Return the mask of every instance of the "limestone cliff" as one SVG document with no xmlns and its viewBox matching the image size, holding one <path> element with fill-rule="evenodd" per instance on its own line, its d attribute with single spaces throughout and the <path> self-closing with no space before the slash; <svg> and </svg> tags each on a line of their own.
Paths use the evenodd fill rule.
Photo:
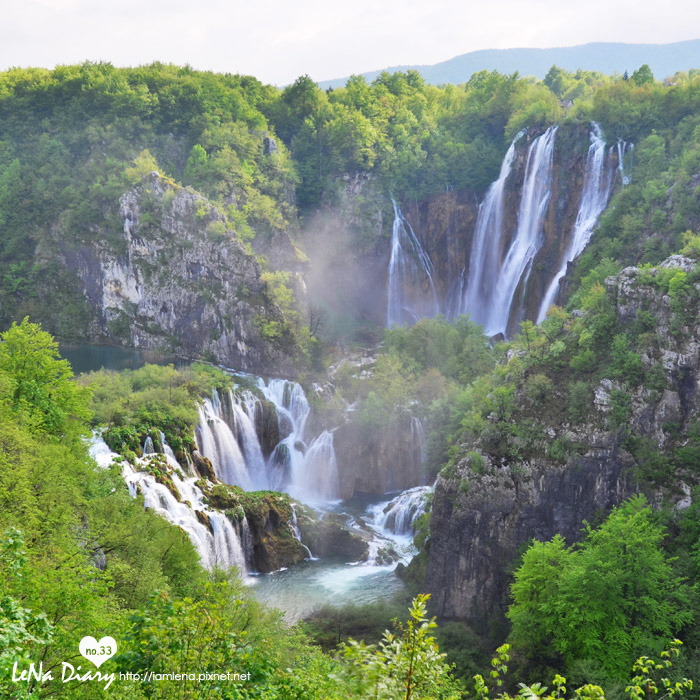
<svg viewBox="0 0 700 700">
<path fill-rule="evenodd" d="M 667 502 L 679 509 L 689 504 L 690 487 L 697 482 L 697 427 L 700 416 L 700 330 L 696 323 L 700 287 L 692 260 L 675 255 L 656 269 L 628 268 L 605 284 L 621 334 L 636 332 L 640 350 L 642 380 L 628 386 L 613 372 L 591 388 L 586 417 L 576 422 L 560 407 L 566 392 L 565 386 L 549 385 L 549 396 L 533 403 L 519 389 L 515 399 L 517 420 L 528 419 L 531 435 L 541 435 L 541 450 L 524 459 L 496 457 L 485 436 L 462 445 L 457 463 L 440 474 L 435 491 L 425 586 L 439 615 L 469 620 L 478 625 L 502 616 L 507 606 L 509 575 L 518 553 L 531 538 L 546 540 L 561 532 L 570 542 L 578 539 L 583 519 L 594 520 L 640 489 L 655 503 Z M 621 405 L 625 409 L 623 425 L 611 419 Z M 509 439 L 525 453 L 524 436 Z M 655 480 L 653 469 L 664 470 L 662 478 Z M 567 450 L 552 449 L 567 444 Z"/>
<path fill-rule="evenodd" d="M 338 466 L 340 498 L 350 498 L 357 492 L 380 494 L 407 489 L 426 483 L 423 465 L 423 431 L 419 420 L 405 412 L 385 427 L 365 427 L 352 419 L 338 427 L 333 434 Z"/>
<path fill-rule="evenodd" d="M 275 370 L 289 375 L 294 373 L 294 341 L 279 310 L 270 299 L 256 258 L 244 249 L 226 218 L 203 197 L 152 172 L 140 185 L 122 195 L 119 204 L 120 234 L 96 230 L 94 240 L 74 244 L 57 229 L 53 243 L 37 253 L 41 257 L 54 255 L 81 280 L 84 294 L 94 313 L 90 331 L 91 340 L 175 352 L 190 357 L 204 357 L 229 366 L 258 372 Z"/>
</svg>

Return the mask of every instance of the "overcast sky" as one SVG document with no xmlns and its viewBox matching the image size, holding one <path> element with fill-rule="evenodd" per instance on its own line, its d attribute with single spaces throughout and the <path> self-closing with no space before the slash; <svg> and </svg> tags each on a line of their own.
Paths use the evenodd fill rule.
<svg viewBox="0 0 700 700">
<path fill-rule="evenodd" d="M 43 66 L 103 59 L 119 66 L 136 65 L 158 60 L 218 71 L 251 74 L 265 82 L 284 85 L 304 73 L 319 81 L 401 64 L 431 64 L 477 49 L 493 48 L 566 46 L 596 41 L 620 41 L 630 43 L 662 43 L 700 38 L 700 3 L 696 0 L 668 0 L 663 3 L 637 0 L 443 0 L 203 0 L 2 0 L 0 28 L 0 69 L 16 66 Z"/>
</svg>

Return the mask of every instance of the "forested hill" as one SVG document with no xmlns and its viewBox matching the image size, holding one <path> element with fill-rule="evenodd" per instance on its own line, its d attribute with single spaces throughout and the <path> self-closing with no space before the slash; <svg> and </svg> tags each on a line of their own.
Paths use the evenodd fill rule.
<svg viewBox="0 0 700 700">
<path fill-rule="evenodd" d="M 679 172 L 690 173 L 700 101 L 700 78 L 695 71 L 675 75 L 671 85 L 660 84 L 645 64 L 623 79 L 592 72 L 569 73 L 553 66 L 541 83 L 495 72 L 479 72 L 461 86 L 431 87 L 416 71 L 380 75 L 372 84 L 357 76 L 341 89 L 323 91 L 307 76 L 281 91 L 247 76 L 221 75 L 161 64 L 119 70 L 108 64 L 85 64 L 54 69 L 14 69 L 0 74 L 0 321 L 3 327 L 28 315 L 63 340 L 110 342 L 175 351 L 259 371 L 271 367 L 288 372 L 309 360 L 319 347 L 308 314 L 313 302 L 340 297 L 330 341 L 353 334 L 358 323 L 379 324 L 393 215 L 391 199 L 420 206 L 444 192 L 457 192 L 464 202 L 478 203 L 497 175 L 510 141 L 525 128 L 533 138 L 552 124 L 579 125 L 583 134 L 593 120 L 599 123 L 610 147 L 621 139 L 636 144 L 633 183 L 624 201 L 634 208 L 653 207 Z M 588 261 L 588 268 L 605 255 L 621 262 L 660 262 L 675 246 L 640 210 L 630 219 L 612 218 L 605 234 L 611 245 Z M 674 214 L 673 237 L 694 226 L 695 211 L 691 200 Z M 636 215 L 653 240 L 641 251 L 639 239 L 621 243 Z M 568 147 L 562 133 L 557 148 Z M 665 182 L 656 181 L 669 168 Z"/>
<path fill-rule="evenodd" d="M 16 685 L 10 669 L 43 659 L 45 670 L 77 659 L 77 639 L 111 634 L 121 647 L 104 671 L 250 671 L 252 683 L 114 683 L 114 698 L 418 698 L 508 700 L 507 688 L 525 698 L 603 700 L 603 685 L 612 700 L 680 696 L 698 670 L 700 601 L 700 271 L 700 73 L 691 70 L 663 85 L 643 63 L 626 78 L 551 68 L 542 82 L 480 71 L 462 85 L 431 86 L 415 71 L 351 79 L 346 87 L 324 92 L 307 76 L 281 91 L 244 76 L 219 75 L 159 64 L 131 69 L 89 63 L 48 70 L 13 70 L 0 74 L 0 696 L 22 699 L 60 696 L 88 700 L 106 695 L 96 683 Z M 308 390 L 309 422 L 353 464 L 382 476 L 360 491 L 388 492 L 389 460 L 402 434 L 427 435 L 425 483 L 438 477 L 431 513 L 420 515 L 416 541 L 422 552 L 404 573 L 453 624 L 451 645 L 461 678 L 472 677 L 482 635 L 462 624 L 470 620 L 502 642 L 509 619 L 518 679 L 534 686 L 501 685 L 509 650 L 502 646 L 487 681 L 457 682 L 434 644 L 424 596 L 417 599 L 408 620 L 376 647 L 352 644 L 325 655 L 299 627 L 288 631 L 234 576 L 201 568 L 195 547 L 182 530 L 142 507 L 146 496 L 124 488 L 124 463 L 95 466 L 84 440 L 97 425 L 131 465 L 188 509 L 156 446 L 186 461 L 203 400 L 232 381 L 215 367 L 150 368 L 128 375 L 104 374 L 77 382 L 46 329 L 65 339 L 168 349 L 256 372 L 297 371 Z M 564 292 L 539 325 L 525 320 L 506 343 L 488 337 L 467 316 L 423 318 L 414 324 L 384 329 L 391 241 L 402 226 L 407 247 L 433 246 L 436 274 L 447 268 L 456 220 L 473 236 L 478 209 L 511 154 L 514 178 L 503 178 L 503 210 L 515 221 L 527 183 L 527 155 L 544 143 L 554 170 L 550 231 L 563 231 L 560 201 L 578 221 L 587 161 L 595 134 L 612 178 L 585 251 L 564 268 Z M 262 533 L 269 513 L 287 513 L 278 538 L 297 550 L 290 502 L 267 493 L 248 502 Z M 205 529 L 218 502 L 233 527 L 246 513 L 235 492 L 210 487 L 192 475 L 210 501 L 196 520 Z M 265 440 L 271 455 L 283 425 L 257 394 L 248 394 L 276 439 Z M 662 652 L 678 634 L 688 650 L 671 672 Z M 324 318 L 313 305 L 330 302 L 338 289 L 346 303 Z M 661 661 L 639 663 L 630 676 L 630 665 L 645 652 Z M 431 223 L 409 234 L 408 216 Z M 216 474 L 201 457 L 202 480 Z M 289 449 L 306 449 L 290 432 Z M 342 641 L 336 616 L 332 643 Z M 362 319 L 359 303 L 376 314 Z"/>
<path fill-rule="evenodd" d="M 597 71 L 607 74 L 630 72 L 637 66 L 645 63 L 649 65 L 655 74 L 662 78 L 700 64 L 700 39 L 666 44 L 633 44 L 606 42 L 597 42 L 568 47 L 537 48 L 488 49 L 469 52 L 432 65 L 414 65 L 398 66 L 361 74 L 368 80 L 374 80 L 385 70 L 390 73 L 398 71 L 417 70 L 428 83 L 437 85 L 450 83 L 459 84 L 469 79 L 473 74 L 483 70 L 511 73 L 517 71 L 522 75 L 544 78 L 550 67 L 556 65 L 566 70 L 575 72 L 580 69 Z M 343 86 L 348 81 L 347 77 L 318 82 L 322 88 Z"/>
</svg>

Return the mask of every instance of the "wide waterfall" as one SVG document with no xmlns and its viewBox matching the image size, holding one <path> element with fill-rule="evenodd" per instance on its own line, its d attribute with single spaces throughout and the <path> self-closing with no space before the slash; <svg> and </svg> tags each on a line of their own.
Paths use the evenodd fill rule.
<svg viewBox="0 0 700 700">
<path fill-rule="evenodd" d="M 521 143 L 528 130 L 517 133 L 504 156 L 498 177 L 490 186 L 477 210 L 471 243 L 462 245 L 456 236 L 453 209 L 458 206 L 449 189 L 442 202 L 435 202 L 439 212 L 447 212 L 444 247 L 441 231 L 433 232 L 434 244 L 448 256 L 438 268 L 446 275 L 446 279 L 430 278 L 430 284 L 424 283 L 423 291 L 439 289 L 445 292 L 444 298 L 433 302 L 429 312 L 422 311 L 419 302 L 409 304 L 408 292 L 396 281 L 401 279 L 398 262 L 411 230 L 396 204 L 390 280 L 388 319 L 390 323 L 408 322 L 420 316 L 434 315 L 434 308 L 440 307 L 450 320 L 464 313 L 484 327 L 487 336 L 513 333 L 525 315 L 540 323 L 556 299 L 568 265 L 580 255 L 589 242 L 597 221 L 607 206 L 616 182 L 626 185 L 630 180 L 625 168 L 629 163 L 633 146 L 619 139 L 612 147 L 606 146 L 600 125 L 592 122 L 589 132 L 589 143 L 585 161 L 575 153 L 561 153 L 555 161 L 555 144 L 558 140 L 558 126 L 552 126 L 529 142 L 526 149 Z M 574 190 L 562 179 L 571 160 L 583 171 L 581 191 Z M 579 138 L 580 131 L 569 129 L 563 144 Z M 467 242 L 471 223 L 461 227 L 462 240 Z M 430 260 L 426 252 L 420 258 Z"/>
<path fill-rule="evenodd" d="M 218 478 L 227 483 L 240 486 L 246 490 L 260 489 L 281 490 L 304 502 L 318 503 L 338 499 L 338 478 L 332 431 L 324 431 L 307 444 L 305 439 L 306 425 L 310 409 L 306 395 L 298 383 L 280 379 L 257 379 L 257 388 L 265 399 L 274 405 L 280 439 L 266 458 L 259 438 L 264 431 L 260 423 L 264 417 L 260 399 L 250 390 L 228 392 L 222 397 L 216 390 L 210 399 L 205 399 L 200 409 L 197 430 L 198 443 L 202 454 L 210 459 Z"/>
<path fill-rule="evenodd" d="M 401 325 L 414 322 L 423 316 L 433 316 L 439 312 L 440 307 L 433 279 L 433 263 L 418 239 L 410 224 L 404 217 L 396 201 L 392 199 L 394 216 L 388 277 L 387 326 Z"/>
<path fill-rule="evenodd" d="M 171 448 L 163 441 L 164 454 L 149 453 L 137 461 L 138 466 L 147 469 L 152 460 L 165 460 L 170 468 L 168 474 L 181 499 L 178 499 L 164 483 L 159 483 L 152 474 L 135 468 L 115 453 L 111 452 L 101 436 L 95 435 L 91 441 L 90 453 L 100 467 L 106 468 L 116 459 L 121 462 L 123 477 L 133 498 L 142 493 L 145 506 L 179 527 L 188 535 L 198 552 L 203 565 L 208 569 L 237 567 L 244 576 L 247 571 L 246 552 L 244 548 L 247 523 L 244 516 L 236 528 L 225 514 L 206 505 L 202 491 L 196 486 L 197 477 L 181 477 L 181 467 L 175 458 Z"/>
<path fill-rule="evenodd" d="M 537 322 L 543 321 L 549 309 L 556 299 L 560 282 L 566 272 L 568 264 L 581 254 L 589 241 L 599 217 L 607 206 L 615 179 L 612 151 L 607 149 L 600 125 L 594 122 L 591 126 L 590 139 L 591 143 L 587 155 L 581 199 L 573 231 L 559 268 L 549 285 L 540 305 Z M 618 167 L 624 178 L 622 162 L 625 148 L 625 143 L 618 143 Z"/>
</svg>

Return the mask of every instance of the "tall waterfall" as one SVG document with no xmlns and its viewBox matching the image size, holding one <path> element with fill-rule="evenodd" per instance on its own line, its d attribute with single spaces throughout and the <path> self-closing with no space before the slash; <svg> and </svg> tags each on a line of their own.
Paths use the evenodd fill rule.
<svg viewBox="0 0 700 700">
<path fill-rule="evenodd" d="M 423 248 L 409 223 L 404 217 L 396 201 L 392 199 L 394 216 L 388 277 L 387 326 L 401 325 L 415 321 L 424 316 L 433 316 L 439 312 L 439 304 L 433 280 L 433 263 Z"/>
<path fill-rule="evenodd" d="M 552 171 L 555 136 L 558 127 L 550 127 L 547 131 L 533 141 L 528 152 L 524 183 L 519 207 L 516 232 L 496 277 L 492 281 L 484 327 L 487 334 L 506 333 L 516 290 L 527 282 L 533 261 L 543 242 L 543 224 L 551 193 Z"/>
<path fill-rule="evenodd" d="M 490 301 L 493 295 L 493 286 L 501 267 L 501 249 L 503 245 L 502 239 L 507 235 L 503 226 L 504 198 L 505 184 L 511 173 L 516 144 L 525 132 L 521 131 L 512 142 L 503 160 L 498 179 L 491 184 L 479 209 L 470 258 L 469 272 L 466 290 L 464 290 L 465 270 L 461 271 L 457 292 L 459 299 L 455 306 L 457 314 L 469 313 L 475 322 L 485 325 L 489 317 Z"/>
<path fill-rule="evenodd" d="M 581 199 L 576 219 L 569 243 L 562 259 L 561 265 L 547 289 L 540 306 L 537 319 L 538 324 L 544 319 L 550 306 L 555 302 L 560 282 L 566 272 L 568 264 L 581 254 L 589 241 L 599 217 L 607 206 L 615 179 L 612 154 L 607 150 L 600 125 L 594 122 L 591 126 L 590 139 L 591 143 L 587 154 Z M 618 167 L 623 176 L 622 159 L 624 154 L 625 144 L 618 143 Z"/>
<path fill-rule="evenodd" d="M 338 478 L 332 431 L 324 431 L 313 439 L 308 446 L 305 441 L 306 423 L 311 408 L 300 384 L 280 379 L 258 380 L 258 388 L 266 400 L 275 405 L 280 439 L 266 459 L 259 436 L 264 432 L 258 424 L 263 414 L 261 403 L 252 391 L 228 392 L 222 397 L 215 391 L 210 399 L 206 399 L 200 408 L 197 438 L 202 454 L 210 459 L 217 475 L 222 481 L 248 490 L 257 489 L 282 490 L 304 502 L 323 502 L 336 499 L 338 494 Z"/>
<path fill-rule="evenodd" d="M 139 492 L 143 495 L 145 506 L 179 527 L 188 535 L 198 552 L 203 565 L 209 569 L 216 567 L 227 569 L 235 565 L 245 575 L 247 570 L 244 543 L 247 524 L 244 516 L 237 529 L 224 514 L 205 505 L 203 492 L 196 486 L 196 477 L 185 478 L 180 476 L 180 467 L 167 443 L 163 440 L 164 455 L 149 453 L 137 462 L 139 466 L 147 468 L 152 459 L 165 459 L 169 468 L 168 474 L 180 495 L 181 501 L 163 484 L 158 482 L 152 474 L 136 469 L 109 448 L 98 434 L 91 440 L 90 453 L 100 467 L 107 468 L 115 458 L 122 461 L 122 473 L 132 497 L 136 497 Z M 207 520 L 211 527 L 206 526 Z"/>
</svg>

